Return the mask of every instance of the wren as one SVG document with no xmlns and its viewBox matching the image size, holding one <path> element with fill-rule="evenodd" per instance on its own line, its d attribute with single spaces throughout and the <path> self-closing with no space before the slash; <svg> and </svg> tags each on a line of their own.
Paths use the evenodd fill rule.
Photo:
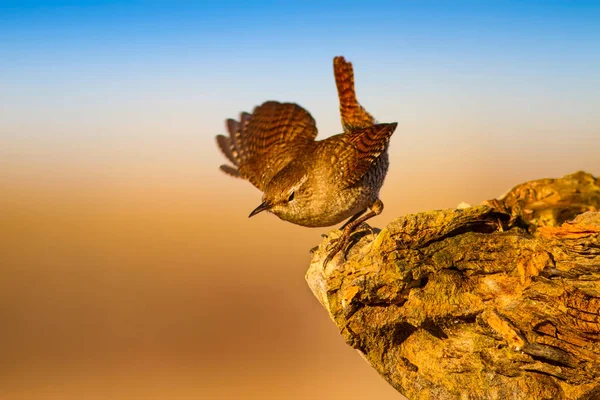
<svg viewBox="0 0 600 400">
<path fill-rule="evenodd" d="M 344 255 L 352 233 L 360 224 L 382 212 L 384 203 L 378 197 L 389 166 L 388 153 L 389 140 L 398 123 L 378 123 L 357 101 L 354 86 L 353 65 L 340 56 L 333 59 L 334 73 L 340 105 L 341 120 L 344 132 L 319 141 L 315 140 L 317 133 L 315 121 L 308 111 L 296 104 L 268 101 L 255 108 L 252 114 L 242 113 L 239 122 L 229 118 L 226 123 L 229 136 L 220 135 L 216 137 L 219 148 L 233 165 L 221 165 L 221 170 L 232 176 L 246 179 L 263 192 L 262 203 L 250 213 L 251 217 L 263 211 L 267 211 L 288 222 L 309 227 L 328 227 L 349 219 L 341 228 L 344 232 L 329 251 L 323 265 L 328 263 L 341 249 Z"/>
</svg>

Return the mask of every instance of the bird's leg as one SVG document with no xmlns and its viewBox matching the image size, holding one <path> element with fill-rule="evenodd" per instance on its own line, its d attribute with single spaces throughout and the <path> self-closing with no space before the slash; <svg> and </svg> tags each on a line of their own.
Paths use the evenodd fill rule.
<svg viewBox="0 0 600 400">
<path fill-rule="evenodd" d="M 364 214 L 358 213 L 349 220 L 343 227 L 343 232 L 337 242 L 328 254 L 323 265 L 326 266 L 329 261 L 331 261 L 336 254 L 347 246 L 350 240 L 350 237 L 357 227 L 367 220 L 381 213 L 383 209 L 383 203 L 378 198 L 371 207 L 370 205 L 368 212 Z"/>
<path fill-rule="evenodd" d="M 346 226 L 354 221 L 368 210 L 364 209 L 354 215 L 347 221 L 346 221 L 342 227 L 340 227 L 340 230 L 343 230 Z M 317 250 L 319 246 L 316 246 L 309 250 L 311 255 Z M 321 237 L 325 239 L 329 237 L 328 236 L 327 234 L 321 234 Z"/>
<path fill-rule="evenodd" d="M 367 209 L 363 209 L 354 215 L 340 227 L 340 230 L 344 230 L 349 224 L 353 222 L 367 211 Z"/>
</svg>

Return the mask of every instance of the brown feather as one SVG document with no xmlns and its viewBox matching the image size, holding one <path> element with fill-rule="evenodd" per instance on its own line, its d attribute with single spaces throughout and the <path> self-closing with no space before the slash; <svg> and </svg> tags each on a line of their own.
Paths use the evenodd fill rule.
<svg viewBox="0 0 600 400">
<path fill-rule="evenodd" d="M 239 147 L 238 143 L 240 139 L 241 131 L 241 126 L 239 122 L 232 119 L 227 119 L 226 122 L 227 128 L 232 146 L 231 147 L 232 153 L 236 160 L 236 165 L 239 165 Z"/>
<path fill-rule="evenodd" d="M 216 137 L 217 143 L 220 149 L 225 156 L 235 165 L 239 165 L 237 159 L 232 150 L 233 146 L 232 140 L 230 137 L 226 137 L 222 135 L 217 135 Z"/>
<path fill-rule="evenodd" d="M 294 156 L 308 147 L 314 146 L 317 133 L 315 121 L 309 113 L 297 104 L 268 101 L 255 108 L 252 114 L 244 113 L 240 114 L 240 123 L 231 119 L 226 121 L 230 137 L 230 147 L 232 159 L 224 152 L 227 157 L 238 167 L 240 175 L 262 190 L 274 175 L 282 169 Z M 217 137 L 217 141 L 225 141 Z"/>
<path fill-rule="evenodd" d="M 355 153 L 354 157 L 349 158 L 350 164 L 343 180 L 345 185 L 349 186 L 359 181 L 372 167 L 380 155 L 387 149 L 391 135 L 394 133 L 397 123 L 390 123 L 388 124 L 377 124 L 364 129 L 353 131 L 348 135 L 348 141 Z"/>
<path fill-rule="evenodd" d="M 268 101 L 255 108 L 252 114 L 241 113 L 239 122 L 232 119 L 226 120 L 229 137 L 218 135 L 217 140 L 222 152 L 238 169 L 226 165 L 221 167 L 226 173 L 244 178 L 263 191 L 272 178 L 291 161 L 314 151 L 332 159 L 331 163 L 343 172 L 340 183 L 349 186 L 359 181 L 387 148 L 390 136 L 394 131 L 397 124 L 375 124 L 375 120 L 357 101 L 354 86 L 353 65 L 340 56 L 334 58 L 334 73 L 340 104 L 340 112 L 345 134 L 338 139 L 315 142 L 317 131 L 315 121 L 309 113 L 297 104 Z"/>
<path fill-rule="evenodd" d="M 222 171 L 229 175 L 239 178 L 241 178 L 241 176 L 238 170 L 228 165 L 221 165 L 220 168 Z"/>
<path fill-rule="evenodd" d="M 340 105 L 340 111 L 342 124 L 345 132 L 349 132 L 355 129 L 365 128 L 374 124 L 375 120 L 357 101 L 354 84 L 354 77 L 352 64 L 346 61 L 342 56 L 334 57 L 334 73 Z"/>
</svg>

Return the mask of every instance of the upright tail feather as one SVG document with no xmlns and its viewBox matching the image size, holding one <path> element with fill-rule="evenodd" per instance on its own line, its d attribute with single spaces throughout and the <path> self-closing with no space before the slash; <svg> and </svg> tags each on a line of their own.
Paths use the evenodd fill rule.
<svg viewBox="0 0 600 400">
<path fill-rule="evenodd" d="M 347 132 L 357 128 L 365 128 L 374 124 L 375 120 L 357 101 L 354 84 L 354 77 L 352 64 L 346 61 L 343 56 L 334 57 L 334 74 L 339 97 L 341 118 L 344 129 Z"/>
</svg>

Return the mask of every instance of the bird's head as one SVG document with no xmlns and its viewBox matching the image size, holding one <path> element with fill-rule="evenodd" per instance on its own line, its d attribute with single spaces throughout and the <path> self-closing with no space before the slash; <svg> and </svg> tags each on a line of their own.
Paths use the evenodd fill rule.
<svg viewBox="0 0 600 400">
<path fill-rule="evenodd" d="M 306 208 L 310 202 L 312 192 L 310 187 L 307 183 L 309 179 L 308 175 L 297 168 L 284 168 L 281 172 L 274 176 L 265 188 L 261 204 L 250 213 L 249 218 L 263 211 L 268 211 L 276 215 L 281 219 L 293 222 Z"/>
</svg>

